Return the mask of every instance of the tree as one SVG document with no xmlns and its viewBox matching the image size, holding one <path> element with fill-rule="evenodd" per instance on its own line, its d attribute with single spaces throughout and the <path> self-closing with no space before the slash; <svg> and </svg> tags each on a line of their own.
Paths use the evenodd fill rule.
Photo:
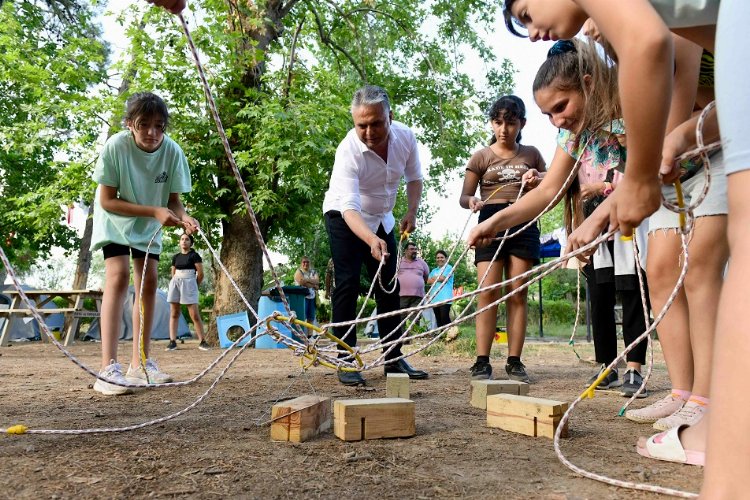
<svg viewBox="0 0 750 500">
<path fill-rule="evenodd" d="M 414 0 L 345 2 L 300 0 L 249 2 L 211 0 L 201 3 L 200 25 L 192 30 L 209 72 L 220 114 L 255 211 L 262 237 L 282 249 L 302 249 L 288 254 L 294 258 L 322 247 L 328 245 L 321 221 L 322 196 L 327 187 L 336 146 L 350 128 L 349 103 L 353 90 L 365 83 L 379 84 L 390 91 L 397 119 L 417 128 L 420 140 L 431 149 L 433 161 L 428 167 L 433 179 L 460 166 L 477 143 L 484 121 L 477 107 L 485 97 L 476 93 L 474 82 L 459 71 L 459 46 L 470 46 L 489 61 L 493 57 L 474 30 L 495 19 L 495 3 L 475 0 L 421 2 Z M 203 94 L 174 17 L 154 8 L 146 12 L 148 29 L 129 32 L 139 70 L 131 90 L 153 90 L 164 95 L 173 115 L 171 134 L 184 149 L 192 166 L 193 192 L 184 197 L 192 214 L 198 216 L 214 242 L 221 241 L 221 259 L 251 302 L 258 300 L 262 279 L 262 257 L 245 207 L 213 126 L 204 109 Z M 245 308 L 224 276 L 216 275 L 216 315 Z M 506 63 L 491 76 L 487 95 L 507 91 L 513 69 Z M 326 265 L 317 258 L 318 268 Z"/>
<path fill-rule="evenodd" d="M 0 241 L 15 266 L 22 270 L 27 268 L 39 257 L 48 255 L 53 245 L 71 250 L 78 244 L 75 234 L 60 222 L 62 214 L 61 207 L 79 199 L 89 186 L 86 178 L 95 154 L 95 143 L 101 123 L 90 95 L 93 86 L 105 80 L 107 48 L 101 41 L 99 29 L 93 21 L 95 12 L 88 2 L 69 0 L 59 2 L 23 1 L 4 2 L 0 8 L 0 191 L 3 201 L 0 207 Z"/>
</svg>

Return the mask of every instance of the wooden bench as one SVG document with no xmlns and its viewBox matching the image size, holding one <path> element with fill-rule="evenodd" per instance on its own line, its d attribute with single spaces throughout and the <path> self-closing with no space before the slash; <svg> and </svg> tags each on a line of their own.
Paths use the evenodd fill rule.
<svg viewBox="0 0 750 500">
<path fill-rule="evenodd" d="M 46 316 L 53 314 L 63 314 L 66 318 L 63 326 L 64 334 L 64 345 L 68 346 L 72 344 L 78 331 L 81 318 L 92 317 L 99 317 L 99 311 L 101 307 L 102 290 L 24 290 L 24 294 L 35 304 L 36 309 L 41 315 Z M 11 305 L 5 309 L 0 308 L 0 318 L 6 318 L 0 332 L 0 346 L 8 346 L 14 321 L 22 317 L 31 317 L 31 310 L 25 306 L 18 291 L 13 289 L 0 291 L 4 295 L 11 297 Z M 51 303 L 55 299 L 63 299 L 66 303 L 67 307 L 44 308 L 44 306 Z M 83 305 L 86 298 L 94 299 L 96 311 L 84 309 Z M 42 340 L 46 342 L 48 338 L 42 334 Z"/>
</svg>

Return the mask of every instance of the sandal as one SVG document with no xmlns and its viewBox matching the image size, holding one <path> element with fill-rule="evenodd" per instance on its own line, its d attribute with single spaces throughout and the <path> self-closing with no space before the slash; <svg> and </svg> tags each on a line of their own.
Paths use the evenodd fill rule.
<svg viewBox="0 0 750 500">
<path fill-rule="evenodd" d="M 691 465 L 701 466 L 705 466 L 705 453 L 700 451 L 685 450 L 682 445 L 679 438 L 679 431 L 689 426 L 683 425 L 655 435 L 647 439 L 644 446 L 640 441 L 637 446 L 637 453 L 648 458 Z"/>
</svg>

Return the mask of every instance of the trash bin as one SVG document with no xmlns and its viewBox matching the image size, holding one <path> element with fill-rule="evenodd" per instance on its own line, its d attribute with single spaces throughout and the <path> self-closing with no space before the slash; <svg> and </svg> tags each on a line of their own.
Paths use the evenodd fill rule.
<svg viewBox="0 0 750 500">
<path fill-rule="evenodd" d="M 262 292 L 261 297 L 259 301 L 258 314 L 260 318 L 264 318 L 276 311 L 283 315 L 288 315 L 283 302 L 277 289 L 274 287 Z M 305 298 L 308 293 L 308 288 L 299 286 L 283 286 L 282 288 L 291 309 L 295 312 L 298 319 L 305 320 Z M 282 348 L 286 347 L 283 343 L 277 342 L 270 335 L 262 335 L 256 339 L 255 346 L 256 349 L 267 349 Z M 273 323 L 273 327 L 282 335 L 299 340 L 292 333 L 288 327 L 280 323 Z M 266 325 L 265 322 L 258 328 L 260 332 L 266 332 Z"/>
</svg>

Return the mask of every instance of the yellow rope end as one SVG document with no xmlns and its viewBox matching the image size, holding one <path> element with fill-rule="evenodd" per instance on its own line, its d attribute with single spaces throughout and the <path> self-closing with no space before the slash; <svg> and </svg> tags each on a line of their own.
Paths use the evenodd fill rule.
<svg viewBox="0 0 750 500">
<path fill-rule="evenodd" d="M 610 369 L 605 369 L 607 370 L 602 371 L 595 381 L 581 394 L 581 398 L 587 398 L 591 399 L 594 398 L 595 388 L 601 383 L 604 378 L 606 378 L 611 371 Z"/>
<path fill-rule="evenodd" d="M 14 434 L 16 435 L 25 434 L 28 429 L 26 426 L 22 425 L 14 425 L 16 426 L 9 427 L 6 431 L 7 434 Z"/>
<path fill-rule="evenodd" d="M 676 180 L 674 184 L 676 192 L 677 203 L 680 208 L 684 208 L 684 200 L 681 183 L 679 180 Z M 679 216 L 679 221 L 680 227 L 683 231 L 685 230 L 686 220 L 685 213 L 680 211 Z"/>
</svg>

